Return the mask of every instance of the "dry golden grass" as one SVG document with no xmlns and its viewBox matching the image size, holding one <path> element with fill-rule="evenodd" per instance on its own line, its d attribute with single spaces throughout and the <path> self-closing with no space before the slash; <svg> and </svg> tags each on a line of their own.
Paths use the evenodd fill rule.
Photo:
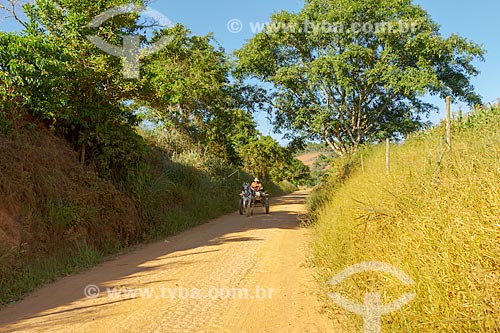
<svg viewBox="0 0 500 333">
<path fill-rule="evenodd" d="M 389 332 L 500 332 L 500 108 L 480 110 L 466 120 L 454 122 L 453 150 L 448 153 L 444 140 L 444 126 L 425 132 L 419 133 L 400 146 L 392 146 L 391 175 L 385 175 L 385 147 L 378 145 L 365 154 L 365 174 L 358 167 L 343 184 L 326 194 L 325 204 L 314 211 L 316 234 L 313 246 L 315 263 L 319 269 L 319 278 L 326 290 L 338 292 L 358 303 L 362 303 L 364 294 L 369 291 L 381 292 L 385 303 L 395 300 L 405 292 L 416 292 L 415 299 L 399 311 L 382 317 L 383 330 Z M 335 287 L 328 286 L 327 281 L 337 273 L 350 266 L 365 261 L 379 261 L 393 265 L 408 274 L 415 282 L 415 286 L 404 286 L 397 279 L 381 273 L 364 273 L 349 279 Z M 347 326 L 355 325 L 361 330 L 361 317 L 340 310 Z M 339 312 L 339 308 L 325 297 L 333 312 Z"/>
</svg>

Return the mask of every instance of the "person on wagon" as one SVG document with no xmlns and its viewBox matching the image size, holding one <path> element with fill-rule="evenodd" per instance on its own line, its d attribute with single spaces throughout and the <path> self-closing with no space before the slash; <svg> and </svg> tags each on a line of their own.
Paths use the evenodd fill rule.
<svg viewBox="0 0 500 333">
<path fill-rule="evenodd" d="M 263 192 L 264 190 L 263 186 L 260 181 L 259 178 L 255 178 L 252 184 L 251 185 L 252 189 L 256 192 Z"/>
</svg>

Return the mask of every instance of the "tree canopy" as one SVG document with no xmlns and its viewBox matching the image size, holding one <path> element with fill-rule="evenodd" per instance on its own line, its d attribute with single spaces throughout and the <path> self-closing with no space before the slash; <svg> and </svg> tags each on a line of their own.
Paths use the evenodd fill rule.
<svg viewBox="0 0 500 333">
<path fill-rule="evenodd" d="M 265 102 L 264 89 L 251 85 L 243 85 L 231 79 L 233 68 L 225 51 L 214 39 L 212 35 L 197 36 L 181 24 L 164 26 L 154 20 L 148 21 L 133 11 L 121 14 L 107 20 L 97 28 L 89 28 L 89 22 L 109 9 L 129 3 L 123 0 L 90 1 L 86 0 L 40 0 L 23 6 L 27 19 L 21 22 L 22 31 L 14 33 L 0 32 L 0 131 L 9 127 L 3 125 L 16 120 L 26 120 L 49 129 L 66 140 L 80 154 L 82 163 L 93 166 L 101 176 L 113 179 L 123 179 L 130 176 L 134 169 L 144 167 L 147 141 L 138 132 L 139 125 L 156 129 L 172 147 L 169 153 L 196 149 L 230 164 L 241 166 L 245 158 L 246 146 L 251 144 L 261 136 L 252 115 L 254 109 Z M 122 36 L 133 36 L 139 39 L 141 48 L 149 47 L 163 37 L 167 37 L 169 42 L 160 51 L 141 59 L 140 77 L 132 79 L 124 76 L 122 60 L 116 56 L 102 51 L 88 39 L 88 35 L 97 36 L 118 48 L 125 43 Z M 265 144 L 281 148 L 275 140 L 269 138 Z M 14 10 L 17 0 L 7 0 L 13 5 L 3 9 Z M 145 5 L 147 1 L 135 1 L 135 5 Z M 282 159 L 289 158 L 281 153 Z"/>
<path fill-rule="evenodd" d="M 480 46 L 457 35 L 445 38 L 440 34 L 439 27 L 421 7 L 413 4 L 411 0 L 307 0 L 302 11 L 295 13 L 283 11 L 273 15 L 270 24 L 236 52 L 238 59 L 238 73 L 240 78 L 256 78 L 274 86 L 269 96 L 275 111 L 275 125 L 277 130 L 286 130 L 289 138 L 297 140 L 320 140 L 326 143 L 339 155 L 350 153 L 364 142 L 403 135 L 421 128 L 425 123 L 424 117 L 436 107 L 424 102 L 423 97 L 427 94 L 443 97 L 449 96 L 472 105 L 480 102 L 480 97 L 476 94 L 470 80 L 479 73 L 472 63 L 477 59 L 481 60 L 484 52 Z"/>
</svg>

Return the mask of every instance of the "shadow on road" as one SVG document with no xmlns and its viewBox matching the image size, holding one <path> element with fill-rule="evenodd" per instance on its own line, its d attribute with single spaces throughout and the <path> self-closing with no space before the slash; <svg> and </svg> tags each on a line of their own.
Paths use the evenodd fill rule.
<svg viewBox="0 0 500 333">
<path fill-rule="evenodd" d="M 64 313 L 72 314 L 81 311 L 94 311 L 97 317 L 98 307 L 103 307 L 127 300 L 116 301 L 101 295 L 99 299 L 89 301 L 97 301 L 86 306 L 71 308 L 72 303 L 85 299 L 84 292 L 85 287 L 89 285 L 96 285 L 103 291 L 115 281 L 119 281 L 120 286 L 127 286 L 127 280 L 139 276 L 146 277 L 151 271 L 165 268 L 164 257 L 176 260 L 167 262 L 169 268 L 185 265 L 192 265 L 197 263 L 196 256 L 207 255 L 217 255 L 220 250 L 210 247 L 239 242 L 262 242 L 263 238 L 241 236 L 237 235 L 249 230 L 258 229 L 296 229 L 301 228 L 299 213 L 303 208 L 308 192 L 303 191 L 286 196 L 271 199 L 271 214 L 266 216 L 264 207 L 258 206 L 254 208 L 254 217 L 240 216 L 238 212 L 215 219 L 206 224 L 194 228 L 160 242 L 144 245 L 129 253 L 104 263 L 84 273 L 62 278 L 50 285 L 42 288 L 30 295 L 25 300 L 9 306 L 0 311 L 0 332 L 11 332 L 6 325 L 19 322 L 15 329 L 29 331 L 29 324 L 24 328 L 22 321 L 26 319 L 43 318 L 43 325 L 46 330 L 50 331 L 52 317 Z M 167 279 L 162 281 L 145 281 L 143 285 L 171 281 Z M 78 322 L 78 317 L 72 319 Z M 104 265 L 107 269 L 102 269 Z"/>
</svg>

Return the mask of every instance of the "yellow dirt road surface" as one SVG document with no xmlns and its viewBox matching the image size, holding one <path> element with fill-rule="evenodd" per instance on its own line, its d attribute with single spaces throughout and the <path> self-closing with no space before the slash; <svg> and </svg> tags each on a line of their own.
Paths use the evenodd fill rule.
<svg viewBox="0 0 500 333">
<path fill-rule="evenodd" d="M 210 332 L 336 332 L 334 324 L 321 310 L 311 270 L 306 265 L 308 230 L 300 226 L 299 216 L 303 213 L 307 192 L 298 192 L 271 201 L 271 215 L 265 215 L 263 207 L 255 207 L 255 216 L 247 218 L 235 212 L 157 243 L 144 246 L 81 274 L 63 278 L 38 290 L 22 301 L 0 311 L 0 332 Z M 93 297 L 86 297 L 85 292 Z"/>
</svg>

